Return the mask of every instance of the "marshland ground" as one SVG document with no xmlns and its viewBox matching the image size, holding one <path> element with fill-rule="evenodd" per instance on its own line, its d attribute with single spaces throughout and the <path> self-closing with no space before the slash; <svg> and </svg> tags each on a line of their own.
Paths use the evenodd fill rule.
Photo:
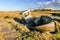
<svg viewBox="0 0 60 40">
<path fill-rule="evenodd" d="M 60 10 L 33 10 L 35 11 L 31 11 L 31 15 L 32 14 L 34 18 L 42 16 L 47 16 L 52 17 L 57 15 L 57 17 L 53 20 L 55 20 L 58 27 L 59 32 L 51 33 L 52 37 L 51 38 L 48 34 L 44 34 L 46 35 L 46 37 L 42 37 L 44 36 L 40 34 L 43 34 L 39 32 L 41 31 L 35 31 L 37 30 L 33 31 L 31 31 L 25 26 L 27 25 L 24 25 L 20 23 L 19 24 L 19 20 L 18 22 L 13 19 L 15 18 L 20 19 L 21 17 L 20 13 L 22 12 L 20 11 L 0 11 L 0 33 L 1 37 L 0 35 L 0 40 L 10 40 L 8 39 L 13 40 L 23 40 L 21 39 L 28 40 L 53 40 L 53 36 L 56 40 L 60 40 Z M 29 33 L 29 31 L 30 31 L 30 32 Z"/>
</svg>

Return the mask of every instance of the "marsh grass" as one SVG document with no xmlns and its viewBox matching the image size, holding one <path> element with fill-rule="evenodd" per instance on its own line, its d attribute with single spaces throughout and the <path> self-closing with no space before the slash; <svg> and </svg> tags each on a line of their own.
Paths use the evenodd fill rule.
<svg viewBox="0 0 60 40">
<path fill-rule="evenodd" d="M 50 34 L 53 36 L 49 36 L 49 34 L 46 33 L 41 33 L 40 31 L 36 31 L 35 29 L 34 31 L 31 31 L 28 28 L 26 28 L 26 25 L 21 24 L 15 21 L 13 18 L 17 17 L 16 18 L 20 18 L 20 14 L 19 14 L 20 12 L 0 12 L 1 14 L 0 14 L 0 27 L 2 24 L 3 26 L 7 25 L 7 27 L 11 28 L 11 27 L 14 28 L 14 31 L 13 30 L 11 32 L 13 31 L 13 32 L 15 31 L 18 32 L 18 34 L 16 34 L 16 37 L 14 36 L 13 37 L 15 40 L 56 40 L 57 39 L 57 40 L 60 40 L 60 33 L 57 32 L 57 33 L 54 33 L 52 34 L 51 32 Z M 47 14 L 47 13 L 50 13 L 51 11 L 49 11 L 47 12 L 47 11 L 38 11 L 36 12 L 34 11 L 34 12 L 32 12 L 33 17 L 40 17 L 41 15 L 45 15 L 45 16 L 51 16 L 51 14 Z M 59 27 L 60 30 L 60 18 L 59 21 L 57 20 L 58 22 L 57 22 L 57 26 Z M 0 39 L 0 40 L 3 40 L 4 39 L 5 40 L 5 37 L 2 36 L 0 36 L 0 38 L 2 38 L 2 39 Z M 4 32 L 3 33 L 0 33 L 1 35 L 4 34 Z M 3 20 L 1 21 L 1 20 Z M 55 37 L 53 38 L 53 37 Z M 5 13 L 6 13 L 6 14 Z M 5 15 L 4 14 L 5 14 Z M 55 21 L 56 21 L 56 20 Z M 27 31 L 28 31 L 28 32 Z M 45 36 L 44 36 L 45 35 Z M 8 38 L 7 39 L 8 39 Z"/>
</svg>

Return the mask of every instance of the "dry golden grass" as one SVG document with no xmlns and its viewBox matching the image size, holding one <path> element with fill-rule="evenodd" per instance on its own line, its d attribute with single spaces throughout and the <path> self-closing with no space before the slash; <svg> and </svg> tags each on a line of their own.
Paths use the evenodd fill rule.
<svg viewBox="0 0 60 40">
<path fill-rule="evenodd" d="M 7 17 L 5 16 L 12 17 L 19 17 L 19 13 L 21 12 L 15 11 L 9 12 L 5 11 L 7 12 L 0 12 L 0 18 L 3 17 Z"/>
<path fill-rule="evenodd" d="M 33 16 L 34 17 L 46 16 L 51 16 L 51 14 L 43 12 L 31 12 L 31 13 Z"/>
<path fill-rule="evenodd" d="M 20 14 L 18 13 L 21 13 L 17 11 L 14 11 L 10 12 L 0 12 L 0 30 L 1 31 L 1 28 L 3 31 L 4 27 L 8 28 L 8 30 L 10 30 L 8 34 L 8 32 L 0 32 L 0 33 L 1 35 L 0 36 L 0 40 L 6 40 L 4 39 L 9 40 L 10 38 L 10 40 L 14 39 L 21 40 L 21 39 L 28 40 L 48 40 L 52 39 L 50 40 L 55 39 L 53 37 L 55 37 L 60 40 L 60 33 L 55 34 L 54 33 L 52 37 L 50 35 L 49 37 L 48 34 L 45 33 L 44 35 L 47 37 L 47 35 L 48 37 L 49 38 L 44 38 L 43 34 L 39 32 L 35 31 L 32 32 L 33 31 L 31 31 L 27 28 L 26 27 L 26 26 L 15 21 L 14 20 L 13 18 L 17 17 L 15 18 L 20 18 Z M 51 18 L 52 14 L 49 13 L 54 13 L 52 12 L 57 13 L 57 12 L 60 13 L 59 11 L 37 11 L 33 12 L 32 10 L 31 15 L 32 13 L 33 17 L 39 17 L 43 15 L 44 16 L 50 16 Z M 60 30 L 60 23 L 58 22 L 56 22 L 58 27 L 59 27 Z M 25 32 L 30 32 L 30 33 L 25 34 L 27 33 Z M 16 32 L 16 34 L 13 33 Z M 59 20 L 60 20 L 60 19 L 59 18 Z M 12 34 L 9 34 L 10 33 Z M 4 35 L 4 36 L 3 37 L 3 35 Z"/>
</svg>

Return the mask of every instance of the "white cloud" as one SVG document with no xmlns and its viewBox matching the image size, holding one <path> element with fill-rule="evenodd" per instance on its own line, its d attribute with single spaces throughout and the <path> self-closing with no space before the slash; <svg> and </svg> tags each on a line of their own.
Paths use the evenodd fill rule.
<svg viewBox="0 0 60 40">
<path fill-rule="evenodd" d="M 50 1 L 46 2 L 39 2 L 36 4 L 41 5 L 48 5 L 52 2 Z"/>
<path fill-rule="evenodd" d="M 33 6 L 31 7 L 36 9 L 37 8 L 43 9 L 44 8 L 49 8 L 59 10 L 60 8 L 60 0 L 51 0 L 53 1 L 41 2 L 37 2 L 36 4 L 32 3 L 29 5 Z M 31 1 L 35 1 L 37 0 L 33 0 Z"/>
<path fill-rule="evenodd" d="M 60 0 L 56 0 L 57 3 L 60 3 Z"/>
<path fill-rule="evenodd" d="M 37 2 L 37 8 L 38 8 L 42 9 L 47 7 L 48 6 L 53 2 L 49 1 L 46 1 L 48 2 Z"/>
<path fill-rule="evenodd" d="M 53 1 L 42 2 L 38 2 L 37 4 L 38 6 L 37 7 L 41 9 L 42 8 L 49 8 L 53 9 L 60 10 L 60 0 L 51 0 Z"/>
<path fill-rule="evenodd" d="M 55 0 L 52 0 L 52 2 L 55 2 Z"/>
<path fill-rule="evenodd" d="M 56 1 L 50 4 L 51 5 L 53 6 L 51 8 L 58 10 L 60 10 L 60 0 L 54 0 Z"/>
</svg>

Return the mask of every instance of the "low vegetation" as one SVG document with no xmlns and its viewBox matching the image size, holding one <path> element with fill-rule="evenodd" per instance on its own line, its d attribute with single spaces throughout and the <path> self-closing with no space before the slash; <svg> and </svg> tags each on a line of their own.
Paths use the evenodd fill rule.
<svg viewBox="0 0 60 40">
<path fill-rule="evenodd" d="M 47 33 L 43 33 L 39 31 L 33 30 L 35 31 L 31 31 L 25 26 L 27 25 L 24 25 L 14 20 L 14 18 L 20 18 L 20 14 L 19 13 L 21 12 L 0 12 L 0 40 L 60 40 L 60 32 L 50 33 L 45 32 Z M 51 16 L 53 15 L 49 13 L 52 11 L 33 11 L 35 12 L 31 12 L 33 16 L 34 17 L 38 17 L 42 15 L 53 17 Z M 56 22 L 59 29 L 60 31 L 60 19 L 55 19 L 57 20 L 54 19 Z M 54 10 L 54 12 L 55 12 L 55 11 Z M 58 20 L 59 20 L 59 21 L 58 22 Z"/>
</svg>

